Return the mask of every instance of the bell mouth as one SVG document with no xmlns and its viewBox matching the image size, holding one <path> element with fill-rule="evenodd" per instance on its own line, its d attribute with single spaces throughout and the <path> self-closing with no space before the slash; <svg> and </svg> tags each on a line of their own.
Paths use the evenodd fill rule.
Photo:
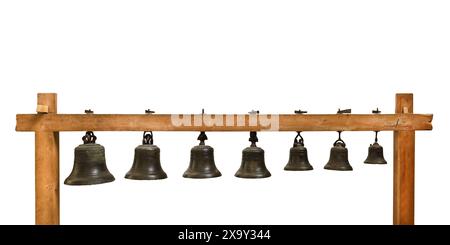
<svg viewBox="0 0 450 245">
<path fill-rule="evenodd" d="M 364 162 L 365 164 L 382 165 L 387 164 L 387 161 L 384 159 L 380 159 L 374 160 L 370 159 L 366 159 Z"/>
<path fill-rule="evenodd" d="M 327 170 L 342 171 L 353 171 L 353 168 L 351 166 L 345 167 L 341 167 L 335 168 L 337 167 L 330 167 L 326 166 L 323 168 Z"/>
<path fill-rule="evenodd" d="M 150 174 L 145 174 L 131 173 L 127 173 L 124 178 L 132 180 L 160 180 L 167 179 L 167 175 L 166 173 Z"/>
<path fill-rule="evenodd" d="M 271 177 L 271 173 L 269 172 L 265 173 L 257 174 L 249 174 L 237 173 L 236 172 L 235 177 L 246 179 L 262 179 Z"/>
<path fill-rule="evenodd" d="M 313 170 L 313 168 L 310 164 L 309 166 L 307 165 L 302 165 L 298 166 L 289 164 L 285 166 L 284 170 L 287 171 L 308 171 Z"/>
<path fill-rule="evenodd" d="M 367 160 L 363 162 L 366 164 L 373 165 L 384 165 L 388 163 L 386 161 L 380 162 L 382 161 L 378 162 L 374 162 L 368 161 Z"/>
<path fill-rule="evenodd" d="M 183 175 L 184 178 L 201 179 L 207 179 L 220 177 L 223 175 L 218 171 L 214 172 L 206 173 L 201 173 L 185 172 Z"/>
<path fill-rule="evenodd" d="M 64 184 L 67 185 L 79 186 L 88 185 L 96 185 L 100 184 L 109 183 L 115 181 L 115 180 L 114 176 L 110 175 L 111 176 L 107 176 L 96 179 L 92 179 L 80 178 L 70 179 L 70 175 L 64 182 Z"/>
</svg>

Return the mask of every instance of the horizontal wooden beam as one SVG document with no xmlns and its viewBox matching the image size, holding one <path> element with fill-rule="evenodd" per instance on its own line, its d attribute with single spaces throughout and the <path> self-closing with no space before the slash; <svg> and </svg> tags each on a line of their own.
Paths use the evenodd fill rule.
<svg viewBox="0 0 450 245">
<path fill-rule="evenodd" d="M 203 114 L 198 115 L 190 114 L 182 116 L 166 114 L 137 115 L 131 114 L 37 114 L 17 114 L 17 120 L 16 131 L 134 131 L 262 131 L 266 130 L 277 131 L 391 131 L 414 130 L 431 130 L 433 115 L 425 114 L 334 114 L 298 115 L 294 114 L 266 115 L 262 114 L 254 115 L 215 115 Z"/>
</svg>

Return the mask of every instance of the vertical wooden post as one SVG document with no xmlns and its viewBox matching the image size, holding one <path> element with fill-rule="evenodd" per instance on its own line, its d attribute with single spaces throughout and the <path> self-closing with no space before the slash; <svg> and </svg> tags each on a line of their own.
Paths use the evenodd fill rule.
<svg viewBox="0 0 450 245">
<path fill-rule="evenodd" d="M 394 131 L 394 192 L 393 215 L 393 225 L 414 225 L 414 177 L 415 143 L 415 131 Z M 396 113 L 413 113 L 413 94 L 396 94 Z"/>
<path fill-rule="evenodd" d="M 59 132 L 36 131 L 35 134 L 35 221 L 37 225 L 56 225 L 60 223 L 59 212 L 60 205 L 59 200 Z M 45 113 L 57 113 L 57 95 L 53 93 L 39 93 L 37 102 L 38 113 L 41 112 L 39 108 L 46 108 Z"/>
</svg>

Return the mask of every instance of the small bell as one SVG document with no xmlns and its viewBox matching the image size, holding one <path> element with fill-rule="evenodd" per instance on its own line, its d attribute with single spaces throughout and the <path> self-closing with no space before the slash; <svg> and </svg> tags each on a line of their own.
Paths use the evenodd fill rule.
<svg viewBox="0 0 450 245">
<path fill-rule="evenodd" d="M 382 146 L 378 144 L 378 131 L 376 131 L 375 134 L 375 142 L 369 146 L 368 152 L 368 156 L 364 163 L 369 164 L 387 164 L 386 160 L 384 159 L 383 152 L 383 148 Z"/>
<path fill-rule="evenodd" d="M 193 147 L 191 150 L 191 154 L 190 163 L 188 168 L 183 175 L 183 177 L 188 178 L 212 178 L 221 176 L 220 172 L 217 168 L 214 161 L 214 151 L 211 146 L 205 145 L 204 141 L 208 139 L 205 132 L 201 132 L 198 138 L 200 142 L 198 146 Z"/>
<path fill-rule="evenodd" d="M 125 178 L 129 179 L 142 180 L 152 180 L 163 179 L 167 178 L 167 174 L 163 170 L 161 166 L 160 159 L 160 148 L 153 144 L 153 132 L 144 132 L 143 143 L 135 148 L 135 153 L 134 160 L 133 164 L 131 168 L 125 176 Z"/>
<path fill-rule="evenodd" d="M 92 131 L 88 131 L 85 136 L 82 137 L 84 143 L 75 148 L 75 157 L 73 169 L 71 173 L 64 182 L 64 184 L 69 185 L 89 185 L 105 183 L 114 181 L 115 179 L 108 169 L 107 169 L 105 157 L 105 148 L 101 145 L 95 143 L 97 138 Z"/>
<path fill-rule="evenodd" d="M 313 170 L 313 168 L 310 163 L 309 163 L 307 154 L 307 150 L 304 146 L 304 142 L 303 138 L 300 133 L 301 132 L 297 132 L 297 136 L 295 137 L 293 146 L 290 150 L 289 160 L 287 164 L 284 169 L 284 170 L 293 171 L 300 171 Z"/>
<path fill-rule="evenodd" d="M 250 136 L 249 141 L 252 142 L 250 147 L 245 148 L 242 153 L 242 160 L 241 165 L 239 169 L 234 176 L 241 178 L 266 178 L 271 176 L 271 174 L 265 165 L 264 154 L 264 150 L 261 148 L 256 146 L 256 142 L 258 142 L 257 133 L 255 132 L 250 132 Z"/>
<path fill-rule="evenodd" d="M 325 166 L 324 168 L 330 170 L 349 171 L 353 170 L 348 160 L 348 150 L 347 150 L 345 142 L 341 139 L 341 131 L 339 131 L 339 136 L 338 140 L 336 140 L 330 152 L 330 158 L 328 162 Z"/>
</svg>

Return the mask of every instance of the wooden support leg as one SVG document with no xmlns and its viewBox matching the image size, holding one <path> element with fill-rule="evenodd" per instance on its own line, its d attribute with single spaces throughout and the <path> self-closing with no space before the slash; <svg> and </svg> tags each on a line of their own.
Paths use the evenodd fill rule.
<svg viewBox="0 0 450 245">
<path fill-rule="evenodd" d="M 59 200 L 59 132 L 36 131 L 35 134 L 35 221 L 37 225 L 56 225 L 60 223 L 59 212 L 60 205 Z M 38 94 L 38 113 L 42 112 L 40 108 L 46 107 L 45 113 L 57 113 L 57 98 L 56 94 Z"/>
<path fill-rule="evenodd" d="M 394 131 L 394 192 L 393 215 L 393 225 L 414 225 L 414 172 L 415 138 L 415 131 Z M 396 94 L 396 113 L 413 113 L 413 94 Z"/>
</svg>

